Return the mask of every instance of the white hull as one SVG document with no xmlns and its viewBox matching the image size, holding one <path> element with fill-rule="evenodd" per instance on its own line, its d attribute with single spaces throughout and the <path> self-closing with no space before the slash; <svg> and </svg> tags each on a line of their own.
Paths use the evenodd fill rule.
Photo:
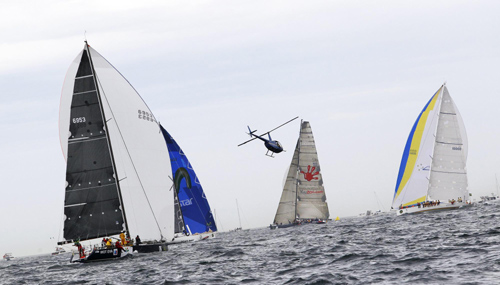
<svg viewBox="0 0 500 285">
<path fill-rule="evenodd" d="M 469 206 L 469 204 L 464 203 L 460 203 L 450 204 L 446 203 L 446 204 L 442 203 L 442 204 L 436 206 L 422 207 L 414 207 L 402 209 L 398 209 L 396 212 L 398 216 L 408 214 L 420 213 L 436 211 L 448 210 L 452 210 L 460 208 L 465 206 Z"/>
<path fill-rule="evenodd" d="M 187 236 L 183 235 L 182 236 L 174 237 L 174 238 L 171 242 L 167 242 L 167 244 L 176 244 L 188 242 L 192 242 L 204 240 L 211 238 L 215 238 L 216 237 L 216 233 L 214 232 L 210 233 L 208 233 L 196 234 Z"/>
</svg>

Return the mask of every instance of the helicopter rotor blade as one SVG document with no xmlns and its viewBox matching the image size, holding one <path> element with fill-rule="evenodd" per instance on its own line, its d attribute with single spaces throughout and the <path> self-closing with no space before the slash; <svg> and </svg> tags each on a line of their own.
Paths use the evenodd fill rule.
<svg viewBox="0 0 500 285">
<path fill-rule="evenodd" d="M 298 116 L 290 120 L 275 128 L 267 132 L 268 133 L 269 133 L 289 123 L 298 118 L 299 118 Z M 264 135 L 267 133 L 263 134 Z"/>
<path fill-rule="evenodd" d="M 253 138 L 242 143 L 238 145 L 238 147 L 247 143 L 256 139 L 258 138 L 256 137 Z"/>
</svg>

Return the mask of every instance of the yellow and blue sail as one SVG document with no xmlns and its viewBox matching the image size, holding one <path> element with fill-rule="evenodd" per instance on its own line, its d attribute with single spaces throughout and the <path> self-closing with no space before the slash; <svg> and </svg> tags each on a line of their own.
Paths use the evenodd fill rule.
<svg viewBox="0 0 500 285">
<path fill-rule="evenodd" d="M 161 130 L 165 139 L 170 157 L 172 170 L 173 178 L 185 225 L 189 226 L 191 233 L 201 233 L 211 231 L 217 231 L 217 229 L 209 204 L 202 187 L 187 157 L 170 134 L 160 125 Z"/>
<path fill-rule="evenodd" d="M 402 193 L 415 169 L 419 152 L 424 134 L 424 131 L 427 125 L 427 121 L 430 119 L 429 114 L 434 108 L 438 99 L 440 92 L 442 88 L 440 88 L 431 98 L 427 103 L 417 118 L 411 130 L 406 143 L 401 162 L 397 179 L 394 196 L 394 201 Z M 416 204 L 418 202 L 424 202 L 426 195 L 423 196 L 411 201 L 407 201 L 404 205 Z"/>
</svg>

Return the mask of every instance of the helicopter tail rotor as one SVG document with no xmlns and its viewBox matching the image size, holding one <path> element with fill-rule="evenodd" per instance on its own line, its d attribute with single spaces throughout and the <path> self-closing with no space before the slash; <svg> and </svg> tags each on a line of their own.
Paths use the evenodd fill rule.
<svg viewBox="0 0 500 285">
<path fill-rule="evenodd" d="M 246 133 L 251 137 L 253 137 L 253 134 L 258 130 L 251 131 L 250 127 L 248 126 L 247 125 L 249 132 L 250 133 Z"/>
</svg>

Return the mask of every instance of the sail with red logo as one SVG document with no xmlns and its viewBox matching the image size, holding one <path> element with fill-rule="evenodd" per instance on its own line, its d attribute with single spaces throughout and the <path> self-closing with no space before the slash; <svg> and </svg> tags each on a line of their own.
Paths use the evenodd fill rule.
<svg viewBox="0 0 500 285">
<path fill-rule="evenodd" d="M 319 160 L 311 127 L 309 122 L 303 121 L 301 125 L 300 133 L 292 160 L 283 189 L 282 195 L 274 221 L 272 228 L 278 227 L 279 228 L 288 227 L 304 223 L 325 223 L 329 217 L 329 213 Z"/>
</svg>

